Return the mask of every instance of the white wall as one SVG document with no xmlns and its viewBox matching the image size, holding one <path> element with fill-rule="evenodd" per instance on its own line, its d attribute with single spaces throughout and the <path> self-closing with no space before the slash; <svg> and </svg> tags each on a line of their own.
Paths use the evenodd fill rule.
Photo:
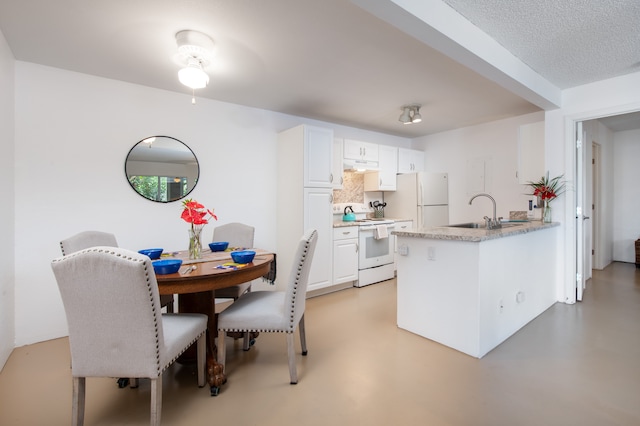
<svg viewBox="0 0 640 426">
<path fill-rule="evenodd" d="M 3 184 L 2 201 L 0 205 L 0 234 L 2 242 L 0 246 L 0 296 L 0 370 L 1 370 L 13 349 L 15 340 L 14 327 L 15 304 L 14 299 L 14 253 L 13 249 L 14 233 L 14 135 L 14 59 L 11 51 L 2 33 L 0 31 L 0 152 L 0 169 L 2 173 Z"/>
<path fill-rule="evenodd" d="M 484 216 L 492 216 L 492 202 L 485 198 L 478 198 L 469 206 L 469 198 L 479 192 L 487 192 L 496 199 L 498 217 L 509 218 L 509 211 L 528 210 L 528 203 L 530 190 L 527 186 L 519 184 L 516 173 L 518 164 L 518 137 L 520 125 L 544 120 L 544 113 L 540 112 L 468 127 L 427 136 L 413 141 L 414 148 L 425 150 L 425 167 L 428 172 L 449 172 L 449 212 L 451 224 L 471 221 L 480 222 Z M 485 191 L 470 190 L 470 181 L 474 182 L 470 165 L 481 161 L 485 163 Z"/>
<path fill-rule="evenodd" d="M 640 189 L 638 185 L 640 181 L 640 130 L 632 130 L 614 133 L 614 142 L 613 146 L 614 164 L 613 178 L 615 190 L 613 197 L 613 260 L 635 263 L 635 240 L 640 239 L 640 221 L 639 217 L 640 207 Z"/>
<path fill-rule="evenodd" d="M 16 65 L 16 130 L 15 153 L 16 231 L 15 256 L 15 347 L 67 335 L 66 320 L 56 284 L 50 269 L 50 260 L 60 255 L 59 240 L 83 230 L 94 229 L 115 233 L 120 246 L 128 248 L 161 247 L 172 250 L 187 248 L 187 226 L 180 218 L 180 203 L 159 204 L 143 199 L 132 190 L 124 176 L 124 160 L 131 147 L 141 139 L 154 135 L 172 136 L 186 143 L 199 158 L 201 169 L 200 181 L 191 195 L 218 215 L 220 224 L 236 221 L 250 223 L 256 227 L 256 246 L 275 250 L 275 231 L 276 167 L 287 167 L 276 159 L 276 136 L 278 132 L 302 123 L 331 127 L 337 137 L 347 137 L 398 146 L 409 146 L 410 140 L 301 118 L 199 98 L 193 106 L 189 93 L 180 94 L 18 61 Z M 204 229 L 204 240 L 210 239 L 214 223 Z"/>
</svg>

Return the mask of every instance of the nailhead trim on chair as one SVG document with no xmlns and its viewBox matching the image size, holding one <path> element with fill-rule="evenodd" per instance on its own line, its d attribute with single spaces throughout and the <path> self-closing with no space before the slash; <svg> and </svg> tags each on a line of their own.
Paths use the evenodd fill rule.
<svg viewBox="0 0 640 426">
<path fill-rule="evenodd" d="M 206 330 L 200 334 L 194 339 L 179 353 L 170 361 L 165 365 L 160 373 L 161 374 L 174 362 L 179 358 L 179 356 L 183 353 L 194 343 L 206 333 Z"/>
<path fill-rule="evenodd" d="M 152 305 L 152 310 L 154 317 L 154 324 L 156 344 L 156 369 L 158 377 L 167 369 L 169 365 L 177 359 L 177 357 L 175 358 L 165 366 L 160 366 L 160 345 L 158 323 L 158 314 L 153 303 L 153 294 L 150 279 L 148 266 L 145 259 L 134 258 L 130 256 L 125 257 L 120 254 L 113 251 L 103 249 L 91 248 L 90 249 L 86 249 L 61 258 L 54 261 L 61 262 L 71 259 L 80 254 L 88 252 L 97 252 L 111 254 L 133 262 L 143 262 L 144 265 L 147 287 L 149 294 L 149 300 Z M 198 339 L 196 339 L 191 342 L 189 346 L 194 343 Z M 186 348 L 179 354 L 179 355 L 183 353 Z"/>
</svg>

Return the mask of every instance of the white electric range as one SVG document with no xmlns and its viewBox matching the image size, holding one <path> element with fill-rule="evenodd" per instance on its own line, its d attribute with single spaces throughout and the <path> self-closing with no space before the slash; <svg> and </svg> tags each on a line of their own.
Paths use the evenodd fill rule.
<svg viewBox="0 0 640 426">
<path fill-rule="evenodd" d="M 395 274 L 394 267 L 394 236 L 390 234 L 395 225 L 393 220 L 371 217 L 374 213 L 374 209 L 366 204 L 362 203 L 339 203 L 333 205 L 334 221 L 341 221 L 347 207 L 351 207 L 356 217 L 356 221 L 348 222 L 358 227 L 359 240 L 358 261 L 358 281 L 353 284 L 357 287 L 361 287 L 393 278 Z"/>
</svg>

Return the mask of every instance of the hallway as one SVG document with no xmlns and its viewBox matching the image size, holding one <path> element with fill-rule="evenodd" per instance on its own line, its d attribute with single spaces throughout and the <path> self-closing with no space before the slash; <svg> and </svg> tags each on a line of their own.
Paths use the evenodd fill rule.
<svg viewBox="0 0 640 426">
<path fill-rule="evenodd" d="M 614 263 L 601 271 L 595 270 L 582 302 L 574 305 L 556 304 L 480 360 L 468 356 L 395 327 L 395 280 L 360 288 L 353 288 L 307 300 L 307 357 L 298 356 L 299 384 L 289 385 L 285 340 L 282 334 L 261 334 L 250 352 L 242 352 L 240 340 L 228 344 L 227 367 L 228 381 L 217 398 L 210 397 L 208 388 L 198 388 L 192 367 L 176 365 L 164 373 L 163 425 L 198 425 L 221 424 L 254 425 L 461 425 L 640 425 L 640 269 L 629 263 Z M 71 399 L 68 340 L 63 338 L 15 349 L 0 376 L 0 425 L 70 425 Z M 149 382 L 143 381 L 139 389 L 118 389 L 114 379 L 87 379 L 86 425 L 143 425 L 149 422 Z"/>
</svg>

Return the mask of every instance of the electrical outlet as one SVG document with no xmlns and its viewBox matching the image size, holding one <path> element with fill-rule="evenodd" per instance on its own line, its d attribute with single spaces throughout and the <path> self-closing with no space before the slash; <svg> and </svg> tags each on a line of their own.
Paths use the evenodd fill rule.
<svg viewBox="0 0 640 426">
<path fill-rule="evenodd" d="M 407 245 L 401 244 L 403 245 L 399 245 L 397 249 L 399 255 L 403 256 L 407 256 L 409 251 Z"/>
<path fill-rule="evenodd" d="M 523 303 L 525 300 L 525 293 L 521 291 L 520 291 L 516 293 L 516 301 L 519 305 L 519 303 Z"/>
<path fill-rule="evenodd" d="M 427 250 L 427 254 L 428 260 L 435 260 L 436 256 L 436 252 L 435 247 L 428 247 Z"/>
</svg>

